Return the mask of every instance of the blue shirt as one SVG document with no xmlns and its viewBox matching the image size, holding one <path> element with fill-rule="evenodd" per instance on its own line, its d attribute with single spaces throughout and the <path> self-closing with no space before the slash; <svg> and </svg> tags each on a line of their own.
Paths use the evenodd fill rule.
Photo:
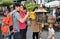
<svg viewBox="0 0 60 39">
<path fill-rule="evenodd" d="M 18 12 L 14 11 L 13 11 L 9 14 L 12 16 L 13 26 L 13 27 L 16 32 L 20 32 L 19 28 L 18 23 L 21 18 Z"/>
<path fill-rule="evenodd" d="M 57 12 L 55 13 L 56 17 L 60 16 L 60 12 Z"/>
</svg>

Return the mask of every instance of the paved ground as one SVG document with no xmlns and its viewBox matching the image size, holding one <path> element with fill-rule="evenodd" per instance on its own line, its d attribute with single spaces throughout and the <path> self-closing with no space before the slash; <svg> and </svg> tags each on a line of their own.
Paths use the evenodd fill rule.
<svg viewBox="0 0 60 39">
<path fill-rule="evenodd" d="M 28 27 L 27 35 L 27 39 L 32 39 L 32 34 L 33 34 L 31 30 L 32 27 Z M 44 31 L 42 33 L 42 39 L 47 39 L 47 33 L 48 32 Z M 55 32 L 55 35 L 56 39 L 60 39 L 60 32 Z"/>
</svg>

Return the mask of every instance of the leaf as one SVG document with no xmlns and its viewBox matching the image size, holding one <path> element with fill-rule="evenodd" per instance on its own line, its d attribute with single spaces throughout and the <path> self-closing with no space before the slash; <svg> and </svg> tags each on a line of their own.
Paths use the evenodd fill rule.
<svg viewBox="0 0 60 39">
<path fill-rule="evenodd" d="M 31 11 L 36 7 L 38 7 L 37 4 L 33 3 L 29 3 L 25 4 L 25 5 L 27 9 L 27 11 Z"/>
</svg>

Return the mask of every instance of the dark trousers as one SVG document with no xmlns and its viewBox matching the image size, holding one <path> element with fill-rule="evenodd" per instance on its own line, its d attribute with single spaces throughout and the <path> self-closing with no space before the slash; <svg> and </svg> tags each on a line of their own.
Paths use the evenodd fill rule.
<svg viewBox="0 0 60 39">
<path fill-rule="evenodd" d="M 13 36 L 13 39 L 21 39 L 21 37 L 20 32 L 15 32 Z"/>
<path fill-rule="evenodd" d="M 11 32 L 13 30 L 13 26 L 11 26 L 9 28 Z M 9 39 L 11 39 L 13 34 L 12 32 L 11 35 L 10 34 Z"/>
<path fill-rule="evenodd" d="M 12 35 L 14 34 L 13 31 L 9 37 L 9 39 L 12 39 Z"/>
<path fill-rule="evenodd" d="M 13 31 L 10 35 L 6 36 L 2 35 L 4 36 L 2 36 L 3 38 L 8 37 L 8 39 L 12 39 Z M 13 29 L 13 26 L 9 26 L 10 33 Z"/>
<path fill-rule="evenodd" d="M 20 30 L 21 38 L 22 39 L 26 39 L 26 35 L 27 29 L 22 29 L 24 30 Z"/>
<path fill-rule="evenodd" d="M 33 39 L 35 39 L 36 36 L 36 39 L 38 39 L 39 35 L 39 32 L 33 32 Z"/>
<path fill-rule="evenodd" d="M 60 18 L 56 18 L 56 21 L 59 22 L 60 22 Z"/>
</svg>

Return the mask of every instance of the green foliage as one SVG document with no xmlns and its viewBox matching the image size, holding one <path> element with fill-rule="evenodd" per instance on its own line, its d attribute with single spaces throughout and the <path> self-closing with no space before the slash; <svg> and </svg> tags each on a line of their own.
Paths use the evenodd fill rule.
<svg viewBox="0 0 60 39">
<path fill-rule="evenodd" d="M 9 5 L 13 4 L 13 0 L 2 0 L 0 3 L 1 6 Z"/>
<path fill-rule="evenodd" d="M 0 2 L 0 7 L 3 3 L 4 2 Z"/>
<path fill-rule="evenodd" d="M 25 5 L 27 9 L 27 11 L 31 11 L 36 7 L 38 7 L 37 4 L 33 3 L 26 3 Z"/>
<path fill-rule="evenodd" d="M 13 4 L 13 0 L 3 0 L 3 5 L 9 5 Z"/>
</svg>

